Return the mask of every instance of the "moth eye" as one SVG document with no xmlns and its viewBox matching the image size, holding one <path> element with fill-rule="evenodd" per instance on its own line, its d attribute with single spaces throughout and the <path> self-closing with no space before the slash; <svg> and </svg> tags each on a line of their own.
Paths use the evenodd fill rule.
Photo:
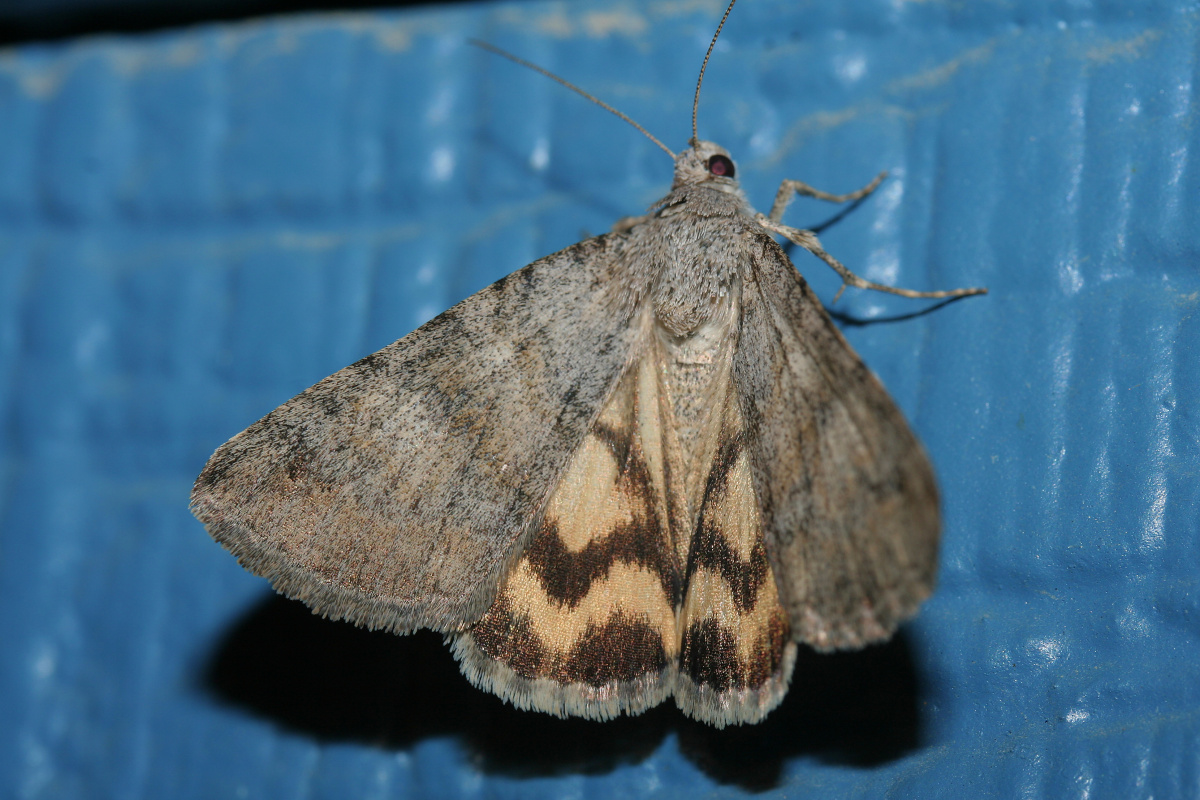
<svg viewBox="0 0 1200 800">
<path fill-rule="evenodd" d="M 714 155 L 708 160 L 707 165 L 709 172 L 715 176 L 733 178 L 735 173 L 734 163 L 729 158 L 723 155 Z"/>
</svg>

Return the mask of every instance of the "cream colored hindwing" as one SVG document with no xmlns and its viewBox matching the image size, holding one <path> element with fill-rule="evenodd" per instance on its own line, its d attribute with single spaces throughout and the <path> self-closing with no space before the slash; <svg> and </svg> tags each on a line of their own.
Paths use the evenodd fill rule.
<svg viewBox="0 0 1200 800">
<path fill-rule="evenodd" d="M 546 506 L 541 525 L 501 589 L 495 603 L 471 630 L 454 638 L 454 650 L 468 679 L 523 708 L 603 719 L 622 713 L 637 713 L 669 697 L 678 648 L 675 611 L 680 602 L 682 567 L 670 542 L 668 494 L 662 421 L 663 404 L 652 358 L 644 358 L 625 375 L 572 458 Z"/>
<path fill-rule="evenodd" d="M 687 714 L 714 725 L 755 722 L 765 717 L 785 696 L 795 657 L 795 644 L 790 641 L 789 621 L 782 607 L 764 543 L 759 503 L 754 487 L 737 398 L 731 383 L 719 419 L 718 447 L 710 467 L 688 553 L 685 576 L 685 593 L 678 620 L 681 642 L 676 701 Z"/>
<path fill-rule="evenodd" d="M 664 351 L 653 346 L 623 378 L 573 456 L 547 503 L 539 529 L 503 584 L 494 604 L 471 629 L 453 637 L 454 650 L 468 679 L 523 708 L 603 719 L 622 713 L 638 713 L 673 695 L 685 713 L 714 725 L 758 721 L 783 698 L 795 653 L 764 547 L 758 502 L 742 442 L 742 418 L 725 359 L 702 380 L 677 363 L 663 367 Z M 696 415 L 685 410 L 698 404 L 691 394 L 716 399 L 715 407 Z"/>
</svg>

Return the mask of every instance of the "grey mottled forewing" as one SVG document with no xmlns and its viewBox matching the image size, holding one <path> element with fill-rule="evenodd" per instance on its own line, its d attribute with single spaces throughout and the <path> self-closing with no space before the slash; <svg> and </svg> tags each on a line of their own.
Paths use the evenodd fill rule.
<svg viewBox="0 0 1200 800">
<path fill-rule="evenodd" d="M 885 638 L 929 595 L 935 582 L 940 521 L 936 485 L 928 458 L 885 389 L 845 341 L 816 297 L 776 243 L 763 234 L 753 253 L 752 279 L 744 284 L 742 331 L 733 367 L 746 416 L 755 480 L 763 513 L 765 538 L 794 637 L 821 649 L 858 647 Z"/>
<path fill-rule="evenodd" d="M 621 239 L 603 235 L 541 259 L 468 298 L 404 338 L 311 387 L 219 448 L 198 478 L 192 494 L 192 510 L 243 565 L 322 614 L 400 633 L 424 627 L 442 631 L 458 629 L 482 615 L 494 598 L 500 576 L 521 551 L 532 521 L 624 366 L 638 328 L 613 309 L 613 251 Z"/>
</svg>

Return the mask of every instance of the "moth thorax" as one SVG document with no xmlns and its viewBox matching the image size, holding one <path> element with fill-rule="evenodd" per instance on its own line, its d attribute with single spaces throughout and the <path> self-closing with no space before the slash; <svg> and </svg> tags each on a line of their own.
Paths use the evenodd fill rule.
<svg viewBox="0 0 1200 800">
<path fill-rule="evenodd" d="M 702 270 L 694 270 L 687 278 L 663 281 L 656 288 L 652 300 L 655 317 L 659 325 L 683 345 L 690 349 L 703 348 L 715 329 L 726 332 L 734 322 L 730 310 L 736 302 L 737 283 L 711 273 L 696 275 Z"/>
</svg>

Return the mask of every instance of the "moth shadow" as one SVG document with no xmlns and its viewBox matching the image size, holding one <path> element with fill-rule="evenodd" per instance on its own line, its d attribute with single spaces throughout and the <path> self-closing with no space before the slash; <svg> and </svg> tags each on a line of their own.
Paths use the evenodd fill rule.
<svg viewBox="0 0 1200 800">
<path fill-rule="evenodd" d="M 836 211 L 822 222 L 814 225 L 808 228 L 814 234 L 820 235 L 825 231 L 841 222 L 842 220 L 856 211 L 862 204 L 868 200 L 870 195 L 857 199 L 838 206 Z M 794 247 L 790 241 L 788 244 Z M 791 252 L 788 248 L 789 256 Z"/>
<path fill-rule="evenodd" d="M 826 310 L 830 317 L 843 327 L 866 327 L 874 325 L 907 321 L 931 314 L 951 304 L 968 299 L 968 295 L 941 299 L 934 303 L 915 311 L 885 316 L 874 316 L 867 318 L 858 317 L 842 311 L 832 309 L 826 306 Z"/>
<path fill-rule="evenodd" d="M 438 635 L 426 633 L 405 637 L 370 631 L 317 617 L 303 604 L 273 594 L 248 612 L 229 629 L 210 657 L 201 679 L 204 689 L 221 701 L 321 741 L 337 742 L 354 741 L 380 746 L 404 748 L 425 737 L 449 732 L 444 708 L 471 703 L 469 694 L 452 680 L 455 668 Z"/>
<path fill-rule="evenodd" d="M 658 710 L 647 717 L 618 719 L 604 724 L 517 710 L 491 694 L 476 689 L 462 675 L 441 636 L 425 630 L 403 637 L 319 618 L 300 603 L 271 595 L 241 618 L 217 645 L 200 678 L 203 689 L 224 703 L 269 720 L 282 727 L 324 742 L 355 742 L 392 750 L 405 750 L 426 739 L 446 736 L 458 739 L 485 771 L 528 776 L 607 772 L 623 764 L 639 762 L 655 751 L 668 731 Z"/>
<path fill-rule="evenodd" d="M 843 327 L 868 327 L 873 325 L 903 322 L 931 314 L 953 303 L 965 300 L 970 296 L 965 295 L 939 299 L 935 302 L 913 311 L 883 316 L 860 317 L 831 307 L 827 304 L 822 304 L 830 317 Z M 795 263 L 795 251 L 800 248 L 788 240 L 781 245 L 790 260 Z M 838 220 L 840 216 L 822 226 L 812 228 L 815 233 Z M 907 298 L 904 302 L 912 302 Z"/>
<path fill-rule="evenodd" d="M 273 595 L 251 610 L 229 630 L 208 661 L 201 678 L 204 689 L 221 701 L 322 742 L 355 742 L 400 751 L 431 737 L 457 738 L 481 771 L 518 778 L 602 773 L 644 761 L 673 733 L 684 756 L 716 781 L 757 792 L 778 786 L 786 761 L 804 755 L 853 766 L 870 766 L 896 758 L 919 744 L 918 683 L 909 649 L 901 634 L 887 644 L 854 653 L 823 655 L 802 649 L 788 697 L 762 724 L 718 730 L 686 718 L 669 703 L 636 717 L 623 717 L 604 723 L 518 710 L 467 683 L 439 635 L 424 631 L 406 637 L 371 631 L 319 618 L 301 604 Z"/>
<path fill-rule="evenodd" d="M 888 642 L 859 651 L 823 654 L 801 646 L 789 691 L 781 705 L 759 724 L 718 730 L 685 718 L 678 731 L 681 751 L 716 781 L 735 784 L 748 791 L 765 791 L 779 786 L 786 761 L 805 756 L 844 766 L 867 768 L 893 761 L 921 745 L 923 739 L 919 709 L 920 685 L 912 654 L 903 631 Z"/>
</svg>

